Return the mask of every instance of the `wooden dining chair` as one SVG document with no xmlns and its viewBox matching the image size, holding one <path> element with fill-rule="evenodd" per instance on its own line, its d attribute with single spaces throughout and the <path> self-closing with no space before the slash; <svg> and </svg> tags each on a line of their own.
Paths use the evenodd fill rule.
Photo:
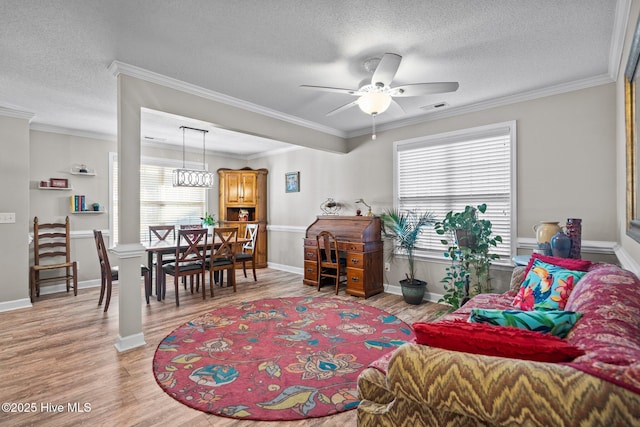
<svg viewBox="0 0 640 427">
<path fill-rule="evenodd" d="M 73 282 L 74 296 L 77 296 L 77 262 L 71 260 L 70 239 L 70 232 L 69 217 L 67 216 L 64 223 L 40 223 L 37 216 L 34 219 L 33 233 L 34 263 L 30 270 L 30 298 L 32 303 L 35 296 L 39 296 L 40 292 L 40 284 L 44 282 L 50 282 L 63 280 L 66 281 L 66 289 L 68 293 Z M 63 275 L 42 277 L 41 273 L 47 271 L 60 270 L 64 271 Z"/>
<path fill-rule="evenodd" d="M 208 257 L 206 266 L 209 272 L 211 294 L 212 298 L 214 294 L 213 288 L 215 282 L 214 275 L 215 271 L 220 273 L 220 284 L 222 285 L 225 269 L 228 273 L 227 286 L 233 285 L 233 291 L 236 292 L 236 285 L 235 276 L 237 235 L 238 229 L 235 227 L 218 227 L 213 230 L 214 244 L 211 251 L 211 255 Z"/>
<path fill-rule="evenodd" d="M 149 242 L 156 241 L 164 241 L 170 238 L 175 241 L 175 225 L 156 225 L 154 226 L 149 226 Z M 164 264 L 175 261 L 175 257 L 171 254 L 163 257 L 162 264 Z M 152 281 L 153 275 L 153 270 L 155 270 L 156 261 L 151 261 L 151 266 L 150 277 Z M 156 288 L 156 293 L 160 296 L 160 290 Z M 186 289 L 186 279 L 184 283 Z"/>
<path fill-rule="evenodd" d="M 169 237 L 175 240 L 175 225 L 157 225 L 155 226 L 149 226 L 149 241 L 157 240 L 161 241 L 165 240 Z"/>
<path fill-rule="evenodd" d="M 339 250 L 338 241 L 334 235 L 328 231 L 322 231 L 316 235 L 317 251 L 318 279 L 318 292 L 323 284 L 323 278 L 327 278 L 334 283 L 336 295 L 339 293 L 339 285 L 346 282 L 346 258 L 340 257 Z"/>
<path fill-rule="evenodd" d="M 205 297 L 205 282 L 207 243 L 207 230 L 201 228 L 197 229 L 182 229 L 178 231 L 178 243 L 176 247 L 175 261 L 163 265 L 162 289 L 163 295 L 166 289 L 166 274 L 174 276 L 174 282 L 176 305 L 179 306 L 178 278 L 189 276 L 192 280 L 194 276 L 202 277 L 202 290 L 203 300 Z"/>
<path fill-rule="evenodd" d="M 245 238 L 250 240 L 244 244 L 243 243 L 242 252 L 236 253 L 236 263 L 242 263 L 244 277 L 247 278 L 246 263 L 251 262 L 254 280 L 257 281 L 255 264 L 256 250 L 256 245 L 259 227 L 258 224 L 247 224 L 245 230 Z"/>
<path fill-rule="evenodd" d="M 104 312 L 107 312 L 111 297 L 113 281 L 118 281 L 119 273 L 118 266 L 111 267 L 108 255 L 108 251 L 104 243 L 102 231 L 98 230 L 93 230 L 94 238 L 99 258 L 101 274 L 101 286 L 98 306 L 101 306 L 106 292 L 106 298 L 104 308 Z M 151 282 L 150 271 L 148 267 L 144 265 L 141 265 L 141 274 L 144 278 L 145 299 L 147 304 L 149 304 L 151 291 Z"/>
<path fill-rule="evenodd" d="M 179 228 L 183 230 L 194 229 L 201 229 L 203 228 L 201 224 L 180 224 Z M 206 230 L 206 227 L 205 228 Z"/>
</svg>

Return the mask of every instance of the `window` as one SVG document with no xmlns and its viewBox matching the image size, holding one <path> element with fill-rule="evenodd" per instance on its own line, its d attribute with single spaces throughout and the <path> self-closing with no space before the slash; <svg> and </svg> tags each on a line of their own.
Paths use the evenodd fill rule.
<svg viewBox="0 0 640 427">
<path fill-rule="evenodd" d="M 396 142 L 394 146 L 395 190 L 394 200 L 396 208 L 402 211 L 410 210 L 433 212 L 436 219 L 441 219 L 449 210 L 460 211 L 467 205 L 476 206 L 486 202 L 488 211 L 481 217 L 492 221 L 494 234 L 500 235 L 504 241 L 493 251 L 501 257 L 495 264 L 508 264 L 515 251 L 513 246 L 516 229 L 515 218 L 515 150 L 516 122 L 503 123 Z M 427 227 L 421 237 L 417 254 L 441 257 L 445 249 L 432 227 Z"/>
<path fill-rule="evenodd" d="M 182 167 L 182 161 L 141 157 L 140 174 L 140 241 L 145 241 L 149 239 L 148 229 L 149 225 L 200 223 L 202 215 L 207 211 L 206 188 L 173 187 L 172 174 L 175 167 Z M 118 173 L 117 154 L 112 153 L 111 166 L 111 188 L 112 236 L 113 244 L 117 243 L 118 233 Z M 191 164 L 187 161 L 186 166 L 196 169 L 203 167 L 201 165 Z"/>
</svg>

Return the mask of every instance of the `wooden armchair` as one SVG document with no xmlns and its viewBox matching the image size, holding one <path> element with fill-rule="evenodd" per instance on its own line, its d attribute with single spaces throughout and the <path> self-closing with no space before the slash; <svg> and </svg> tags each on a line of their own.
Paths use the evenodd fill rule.
<svg viewBox="0 0 640 427">
<path fill-rule="evenodd" d="M 71 282 L 73 282 L 74 295 L 77 295 L 77 262 L 71 260 L 70 245 L 70 234 L 69 217 L 67 216 L 64 223 L 40 223 L 37 216 L 34 219 L 33 237 L 34 255 L 34 264 L 31 268 L 30 273 L 30 298 L 32 303 L 34 300 L 34 296 L 39 296 L 40 292 L 40 284 L 44 282 L 50 282 L 63 280 L 66 281 L 66 289 L 68 293 L 71 286 Z M 54 270 L 63 270 L 64 274 L 52 277 L 53 276 L 42 277 L 40 273 Z"/>
</svg>

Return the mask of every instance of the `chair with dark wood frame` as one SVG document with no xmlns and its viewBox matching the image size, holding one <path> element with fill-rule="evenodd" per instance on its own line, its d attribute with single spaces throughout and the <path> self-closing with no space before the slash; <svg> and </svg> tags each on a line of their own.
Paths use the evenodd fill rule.
<svg viewBox="0 0 640 427">
<path fill-rule="evenodd" d="M 247 224 L 245 230 L 245 238 L 250 240 L 243 245 L 242 252 L 236 253 L 236 262 L 238 263 L 242 262 L 244 277 L 247 278 L 246 263 L 251 261 L 254 281 L 257 281 L 255 261 L 256 253 L 256 245 L 259 227 L 258 224 Z"/>
<path fill-rule="evenodd" d="M 213 289 L 214 285 L 214 272 L 220 272 L 220 284 L 222 285 L 224 274 L 224 270 L 228 270 L 227 286 L 233 284 L 233 291 L 236 292 L 235 268 L 236 262 L 236 250 L 238 229 L 235 227 L 219 227 L 214 229 L 214 237 L 215 245 L 212 245 L 212 249 L 211 254 L 207 261 L 207 269 L 209 270 L 211 295 L 213 297 L 214 293 Z"/>
<path fill-rule="evenodd" d="M 94 238 L 96 245 L 101 271 L 101 286 L 98 306 L 102 305 L 106 290 L 106 297 L 104 309 L 104 312 L 107 312 L 111 298 L 112 288 L 112 282 L 118 280 L 119 276 L 119 271 L 118 266 L 112 267 L 109 260 L 108 252 L 103 239 L 102 231 L 98 230 L 93 230 Z M 141 265 L 141 274 L 144 278 L 144 282 L 146 303 L 149 304 L 151 291 L 151 284 L 150 271 L 148 267 L 144 265 Z"/>
<path fill-rule="evenodd" d="M 339 292 L 339 285 L 346 282 L 346 259 L 340 256 L 338 242 L 335 236 L 330 231 L 321 231 L 316 237 L 317 247 L 318 283 L 318 292 L 322 286 L 322 278 L 330 278 L 335 284 L 335 288 L 336 296 Z"/>
<path fill-rule="evenodd" d="M 149 226 L 149 241 L 153 241 L 154 237 L 158 240 L 162 241 L 167 239 L 170 235 L 175 240 L 175 225 L 157 225 L 155 226 Z"/>
<path fill-rule="evenodd" d="M 208 249 L 207 240 L 207 229 L 198 228 L 200 229 L 182 229 L 178 231 L 178 243 L 176 246 L 175 261 L 170 263 L 164 264 L 162 268 L 164 274 L 161 279 L 163 296 L 166 290 L 166 274 L 174 276 L 174 284 L 175 290 L 176 306 L 179 306 L 178 278 L 189 276 L 193 280 L 193 276 L 202 277 L 202 292 L 203 300 L 205 297 L 205 290 L 206 254 Z M 183 240 L 188 246 L 182 247 Z"/>
<path fill-rule="evenodd" d="M 37 216 L 34 219 L 33 237 L 34 257 L 34 264 L 30 270 L 30 298 L 32 303 L 35 296 L 40 296 L 40 284 L 44 282 L 49 282 L 62 280 L 66 280 L 66 289 L 68 293 L 73 281 L 74 296 L 77 296 L 77 262 L 71 260 L 70 241 L 70 232 L 69 217 L 67 216 L 64 223 L 40 223 Z M 49 277 L 41 277 L 41 272 L 55 270 L 57 269 L 64 269 L 65 273 L 61 276 Z M 47 260 L 52 262 L 46 263 Z M 64 257 L 64 261 L 60 260 Z"/>
<path fill-rule="evenodd" d="M 154 226 L 149 226 L 149 242 L 152 242 L 154 239 L 160 241 L 164 241 L 171 237 L 171 239 L 175 240 L 175 225 L 156 225 Z M 164 264 L 175 261 L 172 254 L 167 256 L 163 257 L 162 263 Z M 154 260 L 150 272 L 150 280 L 153 280 L 153 264 L 155 264 Z M 158 296 L 160 295 L 160 289 L 155 289 Z M 185 283 L 185 289 L 186 287 L 186 280 Z"/>
</svg>

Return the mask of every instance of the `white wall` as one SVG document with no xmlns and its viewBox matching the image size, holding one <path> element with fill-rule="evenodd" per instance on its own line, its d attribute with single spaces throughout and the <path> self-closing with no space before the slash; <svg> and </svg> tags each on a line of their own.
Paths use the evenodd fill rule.
<svg viewBox="0 0 640 427">
<path fill-rule="evenodd" d="M 28 276 L 29 272 L 28 254 L 29 250 L 28 242 L 29 206 L 29 123 L 28 119 L 0 116 L 0 150 L 3 154 L 0 158 L 0 174 L 2 181 L 0 188 L 0 212 L 7 213 L 15 213 L 16 223 L 0 224 L 0 237 L 2 242 L 0 249 L 0 303 L 12 301 L 17 306 L 29 304 Z M 0 304 L 0 310 L 7 308 Z"/>
<path fill-rule="evenodd" d="M 512 120 L 517 120 L 517 159 L 518 181 L 517 197 L 518 237 L 535 238 L 532 226 L 542 220 L 566 221 L 568 217 L 583 218 L 583 240 L 613 242 L 617 240 L 616 197 L 614 189 L 616 184 L 615 115 L 615 84 L 608 84 L 596 87 L 387 131 L 379 132 L 375 142 L 367 136 L 352 139 L 349 143 L 351 150 L 348 154 L 332 154 L 307 148 L 250 161 L 250 166 L 269 168 L 269 262 L 303 269 L 302 240 L 306 226 L 320 213 L 320 205 L 328 196 L 345 205 L 341 214 L 354 214 L 357 207 L 353 202 L 361 197 L 373 206 L 374 214 L 392 205 L 393 189 L 392 141 Z M 444 263 L 423 262 L 418 266 L 419 272 L 429 283 L 429 290 L 437 294 L 444 292 L 439 280 L 444 276 Z M 284 193 L 284 173 L 300 170 L 300 193 Z M 392 264 L 392 271 L 385 274 L 386 283 L 393 284 L 403 277 L 406 266 L 399 262 Z M 494 287 L 502 290 L 507 286 L 508 272 L 496 271 Z M 582 253 L 585 258 L 608 260 L 612 258 L 599 254 Z"/>
</svg>

